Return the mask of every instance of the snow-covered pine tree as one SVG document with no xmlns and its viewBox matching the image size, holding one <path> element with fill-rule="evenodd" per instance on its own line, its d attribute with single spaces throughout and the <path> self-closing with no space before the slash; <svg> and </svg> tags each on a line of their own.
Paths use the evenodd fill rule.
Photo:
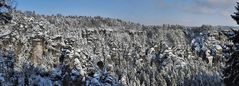
<svg viewBox="0 0 239 86">
<path fill-rule="evenodd" d="M 231 39 L 234 44 L 233 47 L 234 47 L 231 52 L 232 53 L 230 57 L 227 61 L 226 64 L 226 68 L 224 70 L 224 81 L 226 85 L 227 86 L 239 86 L 239 52 L 238 47 L 239 47 L 238 43 L 239 45 L 239 31 L 237 30 L 233 30 L 232 28 L 232 30 L 234 33 L 235 34 L 233 38 L 229 39 L 230 41 Z M 230 16 L 237 22 L 238 26 L 239 24 L 239 2 L 237 2 L 237 6 L 235 6 L 236 10 L 238 10 L 234 13 L 235 14 Z"/>
<path fill-rule="evenodd" d="M 233 13 L 235 14 L 230 16 L 237 22 L 238 25 L 239 23 L 239 2 L 237 2 L 237 6 L 236 4 L 235 8 L 237 11 Z"/>
<path fill-rule="evenodd" d="M 15 1 L 13 0 L 0 0 L 0 22 L 3 23 L 9 23 L 12 19 L 12 13 L 16 6 Z"/>
</svg>

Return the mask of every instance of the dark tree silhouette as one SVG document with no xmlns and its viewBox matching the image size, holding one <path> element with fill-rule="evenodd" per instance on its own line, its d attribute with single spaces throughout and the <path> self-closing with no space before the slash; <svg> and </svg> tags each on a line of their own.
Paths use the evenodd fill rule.
<svg viewBox="0 0 239 86">
<path fill-rule="evenodd" d="M 237 22 L 238 25 L 239 23 L 239 2 L 237 2 L 237 6 L 235 6 L 235 8 L 237 11 L 233 13 L 235 14 L 230 16 Z"/>
<path fill-rule="evenodd" d="M 224 81 L 227 86 L 239 86 L 239 48 L 238 50 L 239 44 L 238 46 L 239 42 L 239 31 L 237 30 L 233 30 L 232 28 L 232 30 L 234 33 L 235 34 L 234 37 L 233 37 L 228 40 L 232 40 L 233 44 L 234 43 L 233 47 L 235 48 L 231 49 L 233 51 L 229 51 L 232 53 L 230 57 L 227 61 L 226 64 L 227 65 L 223 72 L 224 74 Z M 235 6 L 235 7 L 237 11 L 238 12 L 233 13 L 235 14 L 230 16 L 237 22 L 238 26 L 239 24 L 239 2 L 237 2 L 237 6 Z"/>
<path fill-rule="evenodd" d="M 15 1 L 13 0 L 0 0 L 0 22 L 5 23 L 9 23 L 11 21 L 12 17 L 12 13 L 16 6 Z"/>
</svg>

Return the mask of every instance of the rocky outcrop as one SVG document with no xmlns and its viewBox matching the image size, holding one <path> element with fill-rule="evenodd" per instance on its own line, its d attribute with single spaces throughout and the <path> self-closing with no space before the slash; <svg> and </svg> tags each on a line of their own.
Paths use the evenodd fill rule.
<svg viewBox="0 0 239 86">
<path fill-rule="evenodd" d="M 50 85 L 76 85 L 74 86 L 83 85 L 97 85 L 101 86 L 105 85 L 120 86 L 118 85 L 141 86 L 148 86 L 183 85 L 199 86 L 204 85 L 223 85 L 223 80 L 222 71 L 227 54 L 222 51 L 231 46 L 231 42 L 226 40 L 229 37 L 223 33 L 227 32 L 231 32 L 230 27 L 217 27 L 204 25 L 200 27 L 188 27 L 177 25 L 147 26 L 119 20 L 115 19 L 96 17 L 72 16 L 43 16 L 32 13 L 26 13 L 16 12 L 14 18 L 10 24 L 1 25 L 0 38 L 0 57 L 3 61 L 0 64 L 4 66 L 0 68 L 2 71 L 2 76 L 0 79 L 3 85 L 37 85 L 41 86 Z M 11 61 L 15 66 L 7 66 L 6 64 L 7 59 L 16 59 Z M 13 70 L 5 70 L 10 67 Z M 11 73 L 3 71 L 11 71 Z"/>
</svg>

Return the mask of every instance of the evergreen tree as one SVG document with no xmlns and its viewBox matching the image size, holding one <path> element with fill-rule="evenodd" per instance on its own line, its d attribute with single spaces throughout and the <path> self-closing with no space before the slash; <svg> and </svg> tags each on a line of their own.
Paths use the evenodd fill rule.
<svg viewBox="0 0 239 86">
<path fill-rule="evenodd" d="M 223 72 L 224 74 L 224 81 L 227 86 L 239 86 L 239 49 L 238 51 L 239 44 L 238 46 L 239 42 L 239 31 L 233 30 L 232 28 L 233 33 L 234 31 L 235 36 L 232 38 L 228 40 L 232 40 L 233 44 L 234 43 L 232 51 L 229 51 L 232 53 L 230 57 L 227 61 L 226 63 L 226 67 Z M 235 7 L 237 11 L 238 12 L 233 13 L 235 14 L 230 16 L 237 22 L 238 26 L 239 24 L 239 2 L 237 2 L 237 6 L 235 6 Z"/>
<path fill-rule="evenodd" d="M 233 13 L 235 14 L 230 16 L 237 22 L 238 25 L 239 23 L 239 2 L 237 2 L 237 6 L 235 6 L 235 8 L 237 11 Z"/>
<path fill-rule="evenodd" d="M 12 13 L 15 8 L 15 4 L 16 6 L 15 1 L 11 0 L 0 0 L 0 22 L 5 23 L 9 23 L 12 19 Z"/>
</svg>

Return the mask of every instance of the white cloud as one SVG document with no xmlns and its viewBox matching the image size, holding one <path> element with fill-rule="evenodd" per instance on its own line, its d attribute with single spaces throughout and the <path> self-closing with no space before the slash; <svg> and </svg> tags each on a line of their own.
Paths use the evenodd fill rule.
<svg viewBox="0 0 239 86">
<path fill-rule="evenodd" d="M 157 7 L 156 10 L 163 10 L 159 12 L 163 12 L 166 10 L 171 12 L 168 13 L 174 13 L 174 11 L 180 11 L 180 14 L 178 14 L 183 16 L 179 16 L 172 19 L 174 20 L 170 20 L 172 16 L 177 15 L 177 13 L 170 15 L 171 16 L 170 18 L 166 18 L 160 22 L 159 23 L 173 24 L 192 25 L 210 24 L 213 25 L 236 25 L 234 21 L 231 19 L 230 15 L 235 11 L 234 7 L 236 4 L 237 0 L 154 0 Z"/>
<path fill-rule="evenodd" d="M 232 5 L 237 1 L 235 0 L 194 0 L 194 3 L 199 6 L 202 6 L 210 8 L 227 8 L 232 6 L 230 5 Z"/>
<path fill-rule="evenodd" d="M 223 15 L 223 16 L 229 13 L 229 12 L 234 13 L 232 12 L 234 9 L 235 4 L 236 6 L 236 1 L 238 0 L 174 0 L 174 3 L 167 3 L 167 0 L 156 0 L 161 9 L 165 9 L 166 8 L 171 9 L 175 9 L 189 13 L 197 14 L 212 15 Z"/>
</svg>

